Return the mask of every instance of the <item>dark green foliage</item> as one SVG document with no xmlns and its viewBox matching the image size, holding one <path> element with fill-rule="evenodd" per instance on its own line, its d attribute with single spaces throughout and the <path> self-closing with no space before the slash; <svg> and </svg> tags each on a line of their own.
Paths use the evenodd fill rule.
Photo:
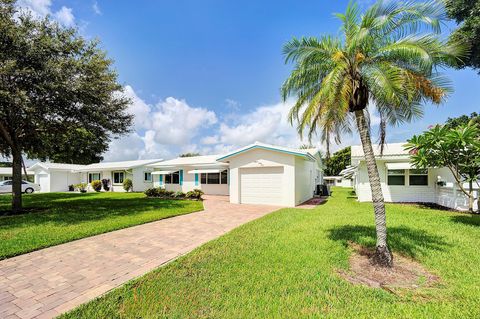
<svg viewBox="0 0 480 319">
<path fill-rule="evenodd" d="M 186 197 L 186 194 L 180 191 L 176 191 L 178 192 L 175 192 L 174 197 L 176 199 L 182 199 Z"/>
<path fill-rule="evenodd" d="M 198 189 L 195 189 L 186 193 L 186 198 L 191 199 L 198 199 L 198 200 L 202 198 L 202 195 L 204 195 L 204 192 L 202 190 Z"/>
<path fill-rule="evenodd" d="M 103 187 L 103 189 L 108 192 L 110 189 L 110 179 L 102 179 L 102 182 L 101 180 Z"/>
<path fill-rule="evenodd" d="M 480 73 L 480 0 L 446 0 L 447 12 L 449 17 L 455 20 L 458 24 L 458 28 L 451 34 L 451 37 L 454 41 L 459 39 L 470 45 L 470 53 L 463 61 L 462 67 L 471 67 L 478 70 Z"/>
<path fill-rule="evenodd" d="M 123 181 L 123 187 L 125 191 L 129 192 L 133 190 L 133 183 L 131 179 L 127 178 Z"/>
<path fill-rule="evenodd" d="M 187 198 L 185 199 L 199 200 L 201 199 L 203 194 L 204 194 L 203 191 L 199 190 L 200 189 L 195 189 L 186 193 L 186 194 L 180 191 L 176 192 L 170 191 L 164 190 L 166 189 L 159 187 L 155 187 L 157 188 L 150 188 L 146 190 L 144 192 L 147 197 L 153 197 L 165 199 L 182 199 Z"/>
<path fill-rule="evenodd" d="M 16 12 L 15 1 L 0 1 L 0 155 L 13 158 L 13 211 L 21 211 L 21 169 L 22 155 L 41 160 L 49 159 L 71 163 L 91 163 L 101 159 L 100 154 L 106 150 L 111 138 L 129 132 L 133 116 L 126 112 L 130 101 L 121 94 L 123 88 L 117 81 L 117 74 L 112 68 L 113 62 L 100 47 L 98 40 L 87 40 L 80 36 L 75 28 L 65 28 L 46 19 L 40 20 Z"/>
<path fill-rule="evenodd" d="M 465 115 L 464 115 L 454 118 L 448 118 L 444 126 L 448 128 L 456 128 L 460 126 L 468 124 L 471 121 L 476 124 L 480 125 L 480 116 L 478 113 L 474 112 L 469 115 L 471 116 Z"/>
<path fill-rule="evenodd" d="M 336 176 L 351 163 L 351 147 L 347 147 L 343 149 L 334 153 L 331 157 L 324 160 L 325 169 L 324 170 L 324 176 Z"/>
<path fill-rule="evenodd" d="M 99 180 L 94 180 L 90 183 L 92 187 L 96 192 L 100 192 L 102 188 L 102 182 Z"/>
<path fill-rule="evenodd" d="M 179 157 L 191 157 L 200 156 L 200 153 L 183 153 L 185 154 L 180 154 Z"/>
<path fill-rule="evenodd" d="M 10 162 L 0 162 L 0 167 L 12 167 L 12 163 Z"/>
</svg>

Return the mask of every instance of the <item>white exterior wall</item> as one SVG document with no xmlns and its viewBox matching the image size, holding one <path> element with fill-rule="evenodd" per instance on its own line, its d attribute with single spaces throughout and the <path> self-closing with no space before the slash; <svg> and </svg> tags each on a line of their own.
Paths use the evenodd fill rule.
<svg viewBox="0 0 480 319">
<path fill-rule="evenodd" d="M 74 184 L 80 183 L 80 173 L 74 173 L 67 171 L 60 171 L 50 170 L 49 175 L 49 192 L 64 192 L 68 191 L 68 186 Z"/>
<path fill-rule="evenodd" d="M 202 184 L 200 174 L 198 174 L 198 185 L 195 184 L 195 175 L 187 172 L 196 169 L 190 166 L 177 168 L 183 170 L 183 178 L 182 185 L 178 184 L 165 184 L 164 182 L 162 186 L 160 183 L 160 179 L 159 175 L 153 175 L 153 187 L 163 187 L 169 191 L 180 191 L 185 193 L 192 190 L 197 189 L 201 189 L 205 194 L 210 195 L 229 195 L 229 188 L 228 184 Z"/>
<path fill-rule="evenodd" d="M 319 171 L 315 162 L 307 161 L 299 157 L 295 157 L 295 198 L 296 206 L 312 198 L 314 193 L 317 182 L 319 183 L 320 181 Z"/>
<path fill-rule="evenodd" d="M 40 192 L 49 192 L 50 190 L 50 175 L 46 170 L 38 169 L 35 172 L 34 179 L 34 183 L 40 185 Z"/>
<path fill-rule="evenodd" d="M 409 171 L 406 169 L 405 182 L 405 186 L 387 185 L 387 169 L 385 165 L 386 161 L 377 160 L 377 164 L 379 172 L 383 195 L 386 202 L 435 202 L 436 198 L 436 169 L 428 169 L 428 186 L 409 186 Z M 370 187 L 366 165 L 366 164 L 363 160 L 358 167 L 355 189 L 360 202 L 370 201 L 372 200 Z M 392 161 L 388 161 L 390 164 Z"/>
<path fill-rule="evenodd" d="M 230 158 L 230 202 L 239 204 L 241 202 L 240 185 L 240 172 L 242 168 L 275 167 L 283 167 L 282 201 L 274 204 L 284 206 L 293 207 L 296 205 L 295 180 L 295 156 L 283 153 L 261 149 L 255 149 L 239 154 Z"/>
</svg>

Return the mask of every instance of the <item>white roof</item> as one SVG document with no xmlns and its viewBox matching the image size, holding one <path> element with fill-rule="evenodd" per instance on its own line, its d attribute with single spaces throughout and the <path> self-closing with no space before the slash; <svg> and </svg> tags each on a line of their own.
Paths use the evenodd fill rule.
<svg viewBox="0 0 480 319">
<path fill-rule="evenodd" d="M 409 152 L 408 151 L 404 149 L 404 144 L 405 146 L 406 142 L 401 142 L 403 143 L 393 143 L 385 144 L 384 147 L 383 156 L 408 156 Z M 351 147 L 351 156 L 354 157 L 364 157 L 364 154 L 363 149 L 361 145 L 355 145 Z M 376 156 L 380 156 L 380 147 L 377 143 L 371 146 L 373 146 L 374 154 Z"/>
<path fill-rule="evenodd" d="M 181 157 L 169 160 L 163 161 L 158 161 L 155 163 L 148 165 L 150 167 L 159 167 L 157 168 L 166 167 L 190 166 L 206 166 L 204 167 L 213 166 L 222 166 L 225 164 L 217 162 L 217 158 L 222 156 L 220 155 L 207 155 L 205 156 Z"/>
<path fill-rule="evenodd" d="M 109 162 L 105 162 L 90 164 L 78 169 L 80 171 L 92 171 L 99 170 L 97 171 L 103 170 L 120 169 L 124 170 L 125 169 L 130 169 L 154 163 L 161 161 L 161 159 L 150 159 L 148 160 L 135 160 L 129 161 Z"/>
<path fill-rule="evenodd" d="M 50 169 L 57 170 L 66 170 L 71 171 L 78 170 L 85 167 L 87 165 L 71 164 L 62 163 L 42 162 L 38 162 L 30 167 L 30 170 L 33 170 L 34 168 L 41 167 L 48 170 Z"/>
<path fill-rule="evenodd" d="M 286 153 L 297 156 L 307 157 L 311 160 L 316 160 L 314 156 L 319 152 L 315 149 L 304 149 L 306 150 L 296 149 L 268 144 L 259 142 L 255 142 L 255 143 L 248 145 L 218 158 L 219 161 L 222 161 L 230 157 L 235 156 L 241 153 L 257 148 L 264 149 L 281 152 Z"/>
<path fill-rule="evenodd" d="M 0 167 L 0 175 L 12 175 L 12 167 Z M 27 169 L 27 174 L 32 174 L 33 176 L 34 172 L 30 171 L 28 167 Z M 23 167 L 22 169 L 22 175 L 23 173 Z"/>
</svg>

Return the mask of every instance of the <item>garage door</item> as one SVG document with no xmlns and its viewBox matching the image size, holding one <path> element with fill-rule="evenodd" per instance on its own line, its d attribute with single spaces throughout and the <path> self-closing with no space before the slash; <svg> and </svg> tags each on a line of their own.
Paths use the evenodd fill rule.
<svg viewBox="0 0 480 319">
<path fill-rule="evenodd" d="M 256 204 L 279 205 L 283 202 L 282 196 L 283 192 L 283 179 L 284 171 L 283 167 L 271 167 L 265 168 L 244 168 L 240 169 L 240 202 L 247 204 Z"/>
<path fill-rule="evenodd" d="M 48 192 L 49 190 L 49 179 L 47 174 L 39 174 L 37 184 L 41 185 L 40 186 L 40 192 Z"/>
</svg>

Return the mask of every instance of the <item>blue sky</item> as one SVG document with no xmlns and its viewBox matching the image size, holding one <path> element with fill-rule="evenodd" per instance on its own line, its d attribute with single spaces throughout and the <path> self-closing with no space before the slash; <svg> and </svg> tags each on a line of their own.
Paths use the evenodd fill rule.
<svg viewBox="0 0 480 319">
<path fill-rule="evenodd" d="M 70 0 L 22 0 L 18 3 L 39 15 L 49 14 L 65 25 L 77 25 L 85 36 L 91 38 L 98 37 L 110 57 L 114 59 L 121 83 L 126 86 L 126 93 L 135 100 L 130 111 L 136 115 L 135 132 L 112 143 L 110 150 L 105 156 L 106 160 L 117 160 L 143 158 L 169 158 L 184 152 L 221 153 L 257 140 L 295 147 L 301 143 L 294 129 L 289 126 L 285 119 L 289 104 L 282 103 L 278 90 L 292 67 L 284 64 L 281 52 L 283 44 L 294 36 L 314 36 L 339 33 L 339 23 L 332 13 L 345 11 L 348 1 L 308 0 L 269 1 L 185 0 L 168 1 Z M 480 87 L 480 76 L 470 70 L 446 70 L 456 90 L 446 104 L 439 107 L 426 106 L 424 118 L 411 124 L 389 129 L 388 142 L 399 142 L 424 129 L 431 124 L 444 122 L 446 118 L 480 110 L 477 100 Z M 346 136 L 341 146 L 358 143 L 356 136 Z M 362 0 L 359 5 L 366 7 L 372 1 Z M 447 33 L 451 25 L 444 28 Z"/>
</svg>

